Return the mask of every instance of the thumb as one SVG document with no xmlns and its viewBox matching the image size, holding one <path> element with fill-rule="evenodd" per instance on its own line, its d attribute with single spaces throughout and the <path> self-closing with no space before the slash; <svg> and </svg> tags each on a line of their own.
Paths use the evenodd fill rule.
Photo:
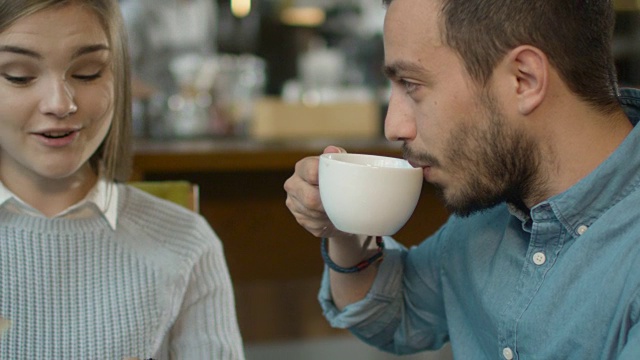
<svg viewBox="0 0 640 360">
<path fill-rule="evenodd" d="M 328 146 L 324 149 L 323 153 L 347 153 L 347 152 L 344 148 L 331 145 L 329 146 Z"/>
</svg>

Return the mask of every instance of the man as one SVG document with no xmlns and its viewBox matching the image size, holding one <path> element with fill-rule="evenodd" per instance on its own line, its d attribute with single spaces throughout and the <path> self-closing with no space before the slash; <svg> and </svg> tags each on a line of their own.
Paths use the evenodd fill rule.
<svg viewBox="0 0 640 360">
<path fill-rule="evenodd" d="M 341 233 L 332 226 L 322 208 L 317 187 L 317 158 L 302 159 L 285 185 L 288 207 L 299 223 L 315 236 L 329 238 L 328 254 L 333 263 L 326 271 L 319 297 L 327 318 L 333 326 L 347 328 L 366 342 L 388 351 L 403 354 L 438 348 L 450 340 L 455 359 L 640 359 L 640 127 L 633 128 L 640 116 L 640 93 L 630 90 L 618 91 L 611 49 L 614 15 L 610 1 L 594 0 L 388 0 L 384 27 L 385 71 L 393 85 L 385 127 L 386 138 L 404 143 L 405 156 L 414 166 L 423 168 L 425 180 L 437 186 L 453 215 L 441 229 L 418 246 L 408 250 L 389 238 L 385 238 L 384 260 L 350 274 L 341 271 L 375 254 L 361 235 Z M 331 146 L 324 151 L 344 151 Z"/>
</svg>

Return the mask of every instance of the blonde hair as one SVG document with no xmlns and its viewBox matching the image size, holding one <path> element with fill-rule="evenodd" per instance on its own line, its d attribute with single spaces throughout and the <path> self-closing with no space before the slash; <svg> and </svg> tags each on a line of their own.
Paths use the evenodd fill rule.
<svg viewBox="0 0 640 360">
<path fill-rule="evenodd" d="M 120 181 L 127 181 L 130 172 L 131 160 L 131 102 L 130 65 L 126 32 L 117 0 L 0 0 L 0 32 L 5 30 L 18 20 L 39 11 L 51 8 L 72 5 L 78 5 L 85 6 L 93 11 L 99 19 L 104 30 L 107 35 L 112 55 L 112 67 L 114 79 L 113 108 L 113 115 L 110 128 L 102 143 L 88 161 L 96 173 L 100 172 L 107 180 Z"/>
</svg>

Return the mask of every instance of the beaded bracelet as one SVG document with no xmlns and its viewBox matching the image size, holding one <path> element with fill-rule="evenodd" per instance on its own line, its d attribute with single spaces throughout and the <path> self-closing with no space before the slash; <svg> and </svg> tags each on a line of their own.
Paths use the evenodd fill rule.
<svg viewBox="0 0 640 360">
<path fill-rule="evenodd" d="M 331 269 L 337 272 L 342 273 L 354 273 L 359 272 L 365 269 L 370 265 L 377 261 L 381 261 L 383 256 L 384 244 L 383 240 L 381 236 L 376 236 L 375 239 L 377 247 L 377 252 L 373 256 L 368 259 L 362 261 L 354 266 L 346 268 L 338 265 L 333 262 L 330 258 L 328 252 L 328 238 L 322 238 L 321 245 L 321 254 L 324 261 L 327 266 Z"/>
</svg>

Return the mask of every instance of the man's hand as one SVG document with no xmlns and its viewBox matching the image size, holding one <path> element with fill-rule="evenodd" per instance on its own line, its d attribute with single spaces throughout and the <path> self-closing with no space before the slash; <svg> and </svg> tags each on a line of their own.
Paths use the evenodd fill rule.
<svg viewBox="0 0 640 360">
<path fill-rule="evenodd" d="M 317 237 L 328 237 L 343 236 L 345 234 L 334 227 L 324 210 L 320 197 L 318 182 L 319 156 L 314 156 L 302 159 L 296 163 L 294 174 L 285 182 L 284 188 L 287 193 L 286 205 L 297 221 L 302 226 L 313 235 Z M 331 153 L 346 152 L 344 149 L 333 146 L 328 146 L 323 153 Z"/>
</svg>

